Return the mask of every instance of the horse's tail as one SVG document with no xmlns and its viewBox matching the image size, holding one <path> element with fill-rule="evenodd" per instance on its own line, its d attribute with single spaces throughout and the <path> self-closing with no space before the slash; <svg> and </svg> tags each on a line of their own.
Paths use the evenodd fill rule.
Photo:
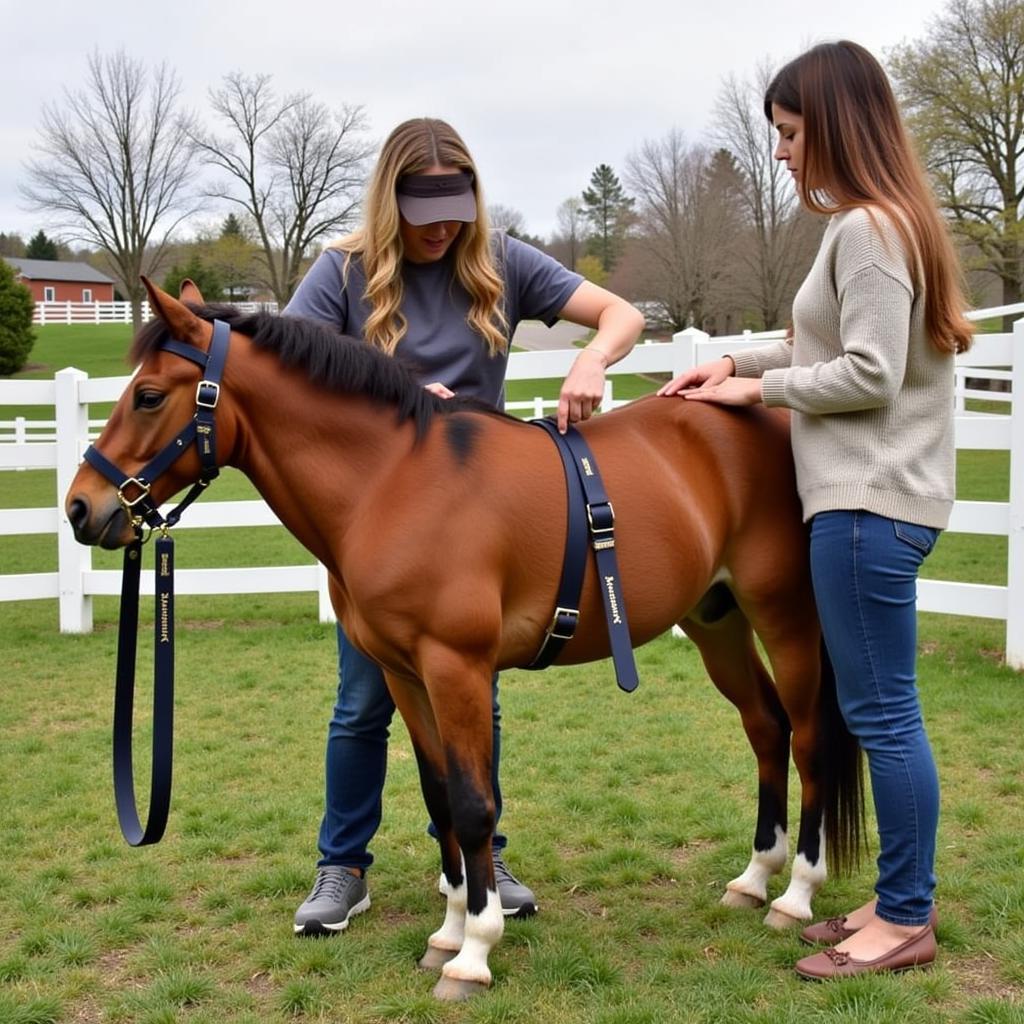
<svg viewBox="0 0 1024 1024">
<path fill-rule="evenodd" d="M 838 874 L 850 873 L 858 867 L 866 839 L 863 773 L 863 763 L 859 744 L 847 727 L 839 706 L 834 669 L 823 639 L 820 646 L 821 674 L 820 706 L 821 710 L 821 754 L 825 789 L 824 820 L 826 847 L 828 862 Z"/>
</svg>

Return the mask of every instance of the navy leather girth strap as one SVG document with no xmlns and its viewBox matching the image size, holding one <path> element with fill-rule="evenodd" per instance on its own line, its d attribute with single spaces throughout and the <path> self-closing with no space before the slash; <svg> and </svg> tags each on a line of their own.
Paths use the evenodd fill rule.
<svg viewBox="0 0 1024 1024">
<path fill-rule="evenodd" d="M 91 445 L 83 458 L 117 487 L 118 497 L 136 533 L 136 539 L 126 547 L 123 566 L 113 724 L 113 775 L 116 806 L 120 827 L 126 841 L 134 847 L 156 843 L 164 834 L 170 805 L 173 752 L 174 642 L 174 545 L 168 531 L 217 475 L 214 417 L 230 335 L 228 324 L 215 320 L 209 355 L 191 345 L 170 339 L 161 347 L 198 364 L 204 369 L 204 377 L 197 387 L 195 417 L 135 476 L 128 476 Z M 153 733 L 149 810 L 145 829 L 141 824 L 135 801 L 132 742 L 132 734 L 142 552 L 144 544 L 141 526 L 145 524 L 161 533 L 155 542 L 156 563 L 155 576 Z M 195 442 L 202 473 L 184 499 L 164 518 L 150 496 L 150 487 Z"/>
<path fill-rule="evenodd" d="M 579 609 L 586 563 L 588 537 L 594 551 L 598 580 L 604 603 L 611 650 L 618 686 L 629 693 L 636 689 L 638 681 L 615 550 L 614 529 L 614 511 L 605 491 L 594 456 L 582 435 L 571 425 L 565 435 L 560 434 L 553 420 L 546 418 L 530 421 L 546 430 L 554 442 L 562 460 L 566 478 L 568 504 L 566 548 L 554 615 L 538 654 L 526 669 L 540 669 L 548 667 L 575 633 L 579 619 Z"/>
</svg>

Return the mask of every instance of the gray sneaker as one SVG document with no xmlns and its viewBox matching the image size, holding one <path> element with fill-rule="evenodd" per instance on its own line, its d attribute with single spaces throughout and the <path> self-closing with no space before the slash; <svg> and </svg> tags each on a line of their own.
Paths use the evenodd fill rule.
<svg viewBox="0 0 1024 1024">
<path fill-rule="evenodd" d="M 519 881 L 510 871 L 504 861 L 500 851 L 492 848 L 492 852 L 496 883 L 504 917 L 525 918 L 535 915 L 538 911 L 536 898 L 531 889 Z M 447 879 L 442 871 L 439 881 L 439 892 L 443 895 L 447 895 L 448 891 Z"/>
<path fill-rule="evenodd" d="M 519 881 L 510 871 L 504 861 L 500 850 L 493 849 L 493 859 L 496 883 L 504 917 L 523 918 L 535 915 L 538 909 L 535 896 L 531 889 Z"/>
<path fill-rule="evenodd" d="M 309 895 L 296 912 L 294 922 L 294 933 L 304 935 L 333 935 L 346 929 L 351 917 L 370 909 L 370 900 L 365 878 L 355 876 L 342 866 L 326 866 L 318 869 L 316 879 Z"/>
</svg>

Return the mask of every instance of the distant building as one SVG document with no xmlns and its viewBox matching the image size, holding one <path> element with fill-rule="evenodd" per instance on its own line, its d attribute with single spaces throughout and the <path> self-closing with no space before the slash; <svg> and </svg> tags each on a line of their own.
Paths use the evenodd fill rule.
<svg viewBox="0 0 1024 1024">
<path fill-rule="evenodd" d="M 29 288 L 35 302 L 70 302 L 75 303 L 114 302 L 114 280 L 84 262 L 40 260 L 10 257 L 2 257 L 14 268 L 17 281 Z"/>
</svg>

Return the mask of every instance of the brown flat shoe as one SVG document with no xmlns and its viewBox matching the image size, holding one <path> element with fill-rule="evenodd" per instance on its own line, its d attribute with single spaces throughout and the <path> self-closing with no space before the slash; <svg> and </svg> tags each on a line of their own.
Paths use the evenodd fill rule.
<svg viewBox="0 0 1024 1024">
<path fill-rule="evenodd" d="M 839 916 L 809 926 L 801 932 L 800 939 L 808 945 L 836 945 L 856 933 L 859 929 L 846 927 L 847 916 Z M 933 929 L 937 926 L 937 911 L 933 904 L 929 919 L 929 923 Z"/>
<path fill-rule="evenodd" d="M 932 926 L 928 925 L 923 931 L 913 936 L 884 955 L 873 960 L 858 960 L 845 953 L 832 948 L 800 960 L 794 967 L 800 977 L 810 980 L 824 980 L 849 977 L 867 973 L 897 972 L 917 968 L 930 966 L 935 960 L 937 947 Z"/>
<path fill-rule="evenodd" d="M 835 945 L 856 933 L 857 929 L 846 927 L 847 916 L 840 916 L 810 925 L 801 932 L 800 939 L 808 945 Z"/>
</svg>

